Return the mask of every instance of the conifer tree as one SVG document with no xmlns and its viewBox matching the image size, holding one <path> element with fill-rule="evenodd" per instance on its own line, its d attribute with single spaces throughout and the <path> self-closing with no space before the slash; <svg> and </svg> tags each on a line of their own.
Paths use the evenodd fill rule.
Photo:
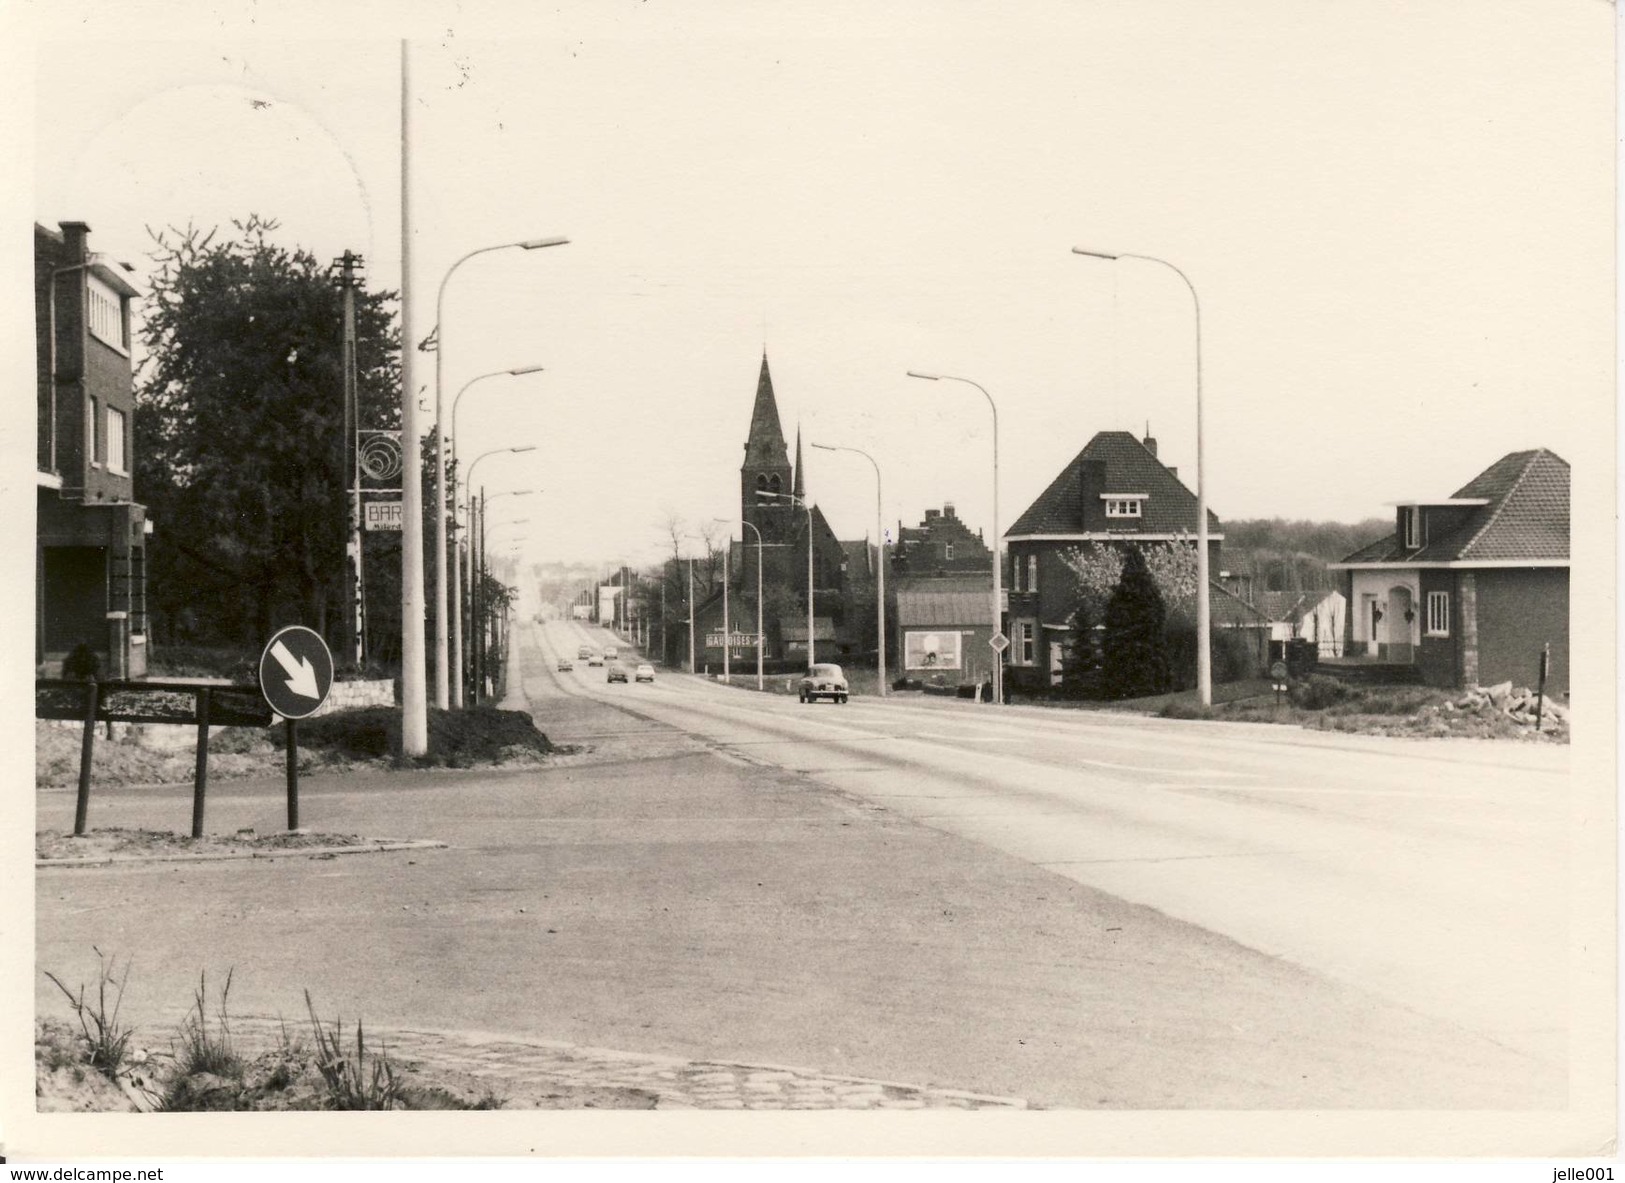
<svg viewBox="0 0 1625 1183">
<path fill-rule="evenodd" d="M 1138 549 L 1130 548 L 1126 551 L 1123 573 L 1105 609 L 1101 679 L 1103 692 L 1110 698 L 1128 698 L 1160 693 L 1168 687 L 1168 667 L 1165 633 L 1166 612 L 1161 594 Z"/>
</svg>

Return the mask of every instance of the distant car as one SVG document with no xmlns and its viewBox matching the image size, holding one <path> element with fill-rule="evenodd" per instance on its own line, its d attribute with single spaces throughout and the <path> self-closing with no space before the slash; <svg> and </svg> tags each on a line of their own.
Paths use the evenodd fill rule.
<svg viewBox="0 0 1625 1183">
<path fill-rule="evenodd" d="M 594 650 L 589 646 L 584 645 L 579 647 L 578 652 L 578 660 L 588 660 L 593 656 Z"/>
<path fill-rule="evenodd" d="M 607 646 L 603 651 L 606 659 L 610 660 L 614 660 L 618 658 L 618 649 L 614 646 Z"/>
<path fill-rule="evenodd" d="M 617 682 L 626 683 L 628 680 L 626 668 L 618 663 L 611 663 L 607 669 L 607 683 L 613 683 Z"/>
<path fill-rule="evenodd" d="M 646 681 L 651 683 L 654 681 L 655 675 L 652 665 L 646 663 L 642 663 L 637 666 L 635 676 L 635 680 L 640 683 Z"/>
<path fill-rule="evenodd" d="M 559 660 L 557 666 L 558 671 L 563 672 L 568 672 L 573 671 L 574 666 L 572 661 L 566 657 Z"/>
<path fill-rule="evenodd" d="M 821 663 L 812 666 L 799 682 L 799 701 L 805 704 L 823 697 L 842 704 L 847 702 L 849 691 L 848 683 L 840 666 L 835 664 Z"/>
<path fill-rule="evenodd" d="M 589 667 L 602 667 L 605 663 L 603 656 L 595 652 L 589 655 L 587 662 Z"/>
</svg>

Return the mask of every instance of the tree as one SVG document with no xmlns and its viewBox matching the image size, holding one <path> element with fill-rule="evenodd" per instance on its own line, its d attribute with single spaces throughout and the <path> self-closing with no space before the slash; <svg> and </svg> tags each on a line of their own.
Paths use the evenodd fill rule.
<svg viewBox="0 0 1625 1183">
<path fill-rule="evenodd" d="M 251 215 L 224 238 L 192 228 L 153 232 L 156 265 L 140 338 L 146 351 L 136 391 L 136 483 L 159 528 L 151 554 L 150 582 L 162 628 L 189 614 L 200 640 L 254 642 L 285 620 L 298 620 L 325 633 L 338 623 L 342 604 L 347 530 L 342 355 L 342 294 L 313 254 L 273 243 L 277 222 Z M 358 401 L 363 426 L 388 429 L 399 426 L 399 342 L 390 293 L 359 290 L 356 296 Z"/>
<path fill-rule="evenodd" d="M 1138 697 L 1162 692 L 1169 682 L 1165 632 L 1166 612 L 1160 591 L 1150 573 L 1145 560 L 1137 548 L 1126 549 L 1122 575 L 1105 608 L 1101 677 L 1103 692 L 1110 698 Z"/>
</svg>

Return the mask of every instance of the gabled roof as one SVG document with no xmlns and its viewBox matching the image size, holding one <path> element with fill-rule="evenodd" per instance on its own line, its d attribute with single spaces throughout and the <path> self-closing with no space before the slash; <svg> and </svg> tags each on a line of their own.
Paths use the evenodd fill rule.
<svg viewBox="0 0 1625 1183">
<path fill-rule="evenodd" d="M 865 539 L 860 540 L 840 540 L 840 545 L 845 555 L 848 575 L 865 579 L 871 576 L 874 570 L 874 547 Z"/>
<path fill-rule="evenodd" d="M 1406 551 L 1396 533 L 1345 557 L 1341 564 L 1449 562 L 1466 563 L 1519 562 L 1565 562 L 1569 559 L 1570 471 L 1569 463 L 1545 448 L 1507 454 L 1453 494 L 1453 499 L 1484 499 L 1488 504 L 1468 510 L 1461 526 L 1445 535 L 1427 538 L 1425 547 Z"/>
<path fill-rule="evenodd" d="M 1099 431 L 1006 532 L 1005 537 L 1044 534 L 1074 534 L 1080 532 L 1083 518 L 1079 466 L 1087 461 L 1105 463 L 1105 488 L 1102 493 L 1144 494 L 1143 515 L 1127 533 L 1167 534 L 1196 533 L 1196 497 L 1131 431 Z M 1218 532 L 1219 520 L 1210 509 L 1208 516 L 1209 531 Z"/>
<path fill-rule="evenodd" d="M 756 468 L 789 467 L 787 451 L 778 412 L 766 355 L 764 351 L 746 446 L 743 467 Z"/>
<path fill-rule="evenodd" d="M 1210 619 L 1212 624 L 1227 627 L 1255 627 L 1268 622 L 1264 613 L 1217 582 L 1210 582 L 1209 594 Z"/>
</svg>

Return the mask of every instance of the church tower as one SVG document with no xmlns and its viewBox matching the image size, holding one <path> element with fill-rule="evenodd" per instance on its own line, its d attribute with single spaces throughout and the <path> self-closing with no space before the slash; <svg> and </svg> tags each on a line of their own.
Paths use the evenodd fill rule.
<svg viewBox="0 0 1625 1183">
<path fill-rule="evenodd" d="M 768 493 L 788 495 L 791 490 L 793 475 L 779 418 L 766 355 L 764 351 L 741 472 L 741 516 L 761 531 L 763 543 L 769 545 L 786 542 L 791 538 L 794 512 L 789 500 L 762 496 Z M 754 541 L 746 530 L 746 540 Z"/>
</svg>

